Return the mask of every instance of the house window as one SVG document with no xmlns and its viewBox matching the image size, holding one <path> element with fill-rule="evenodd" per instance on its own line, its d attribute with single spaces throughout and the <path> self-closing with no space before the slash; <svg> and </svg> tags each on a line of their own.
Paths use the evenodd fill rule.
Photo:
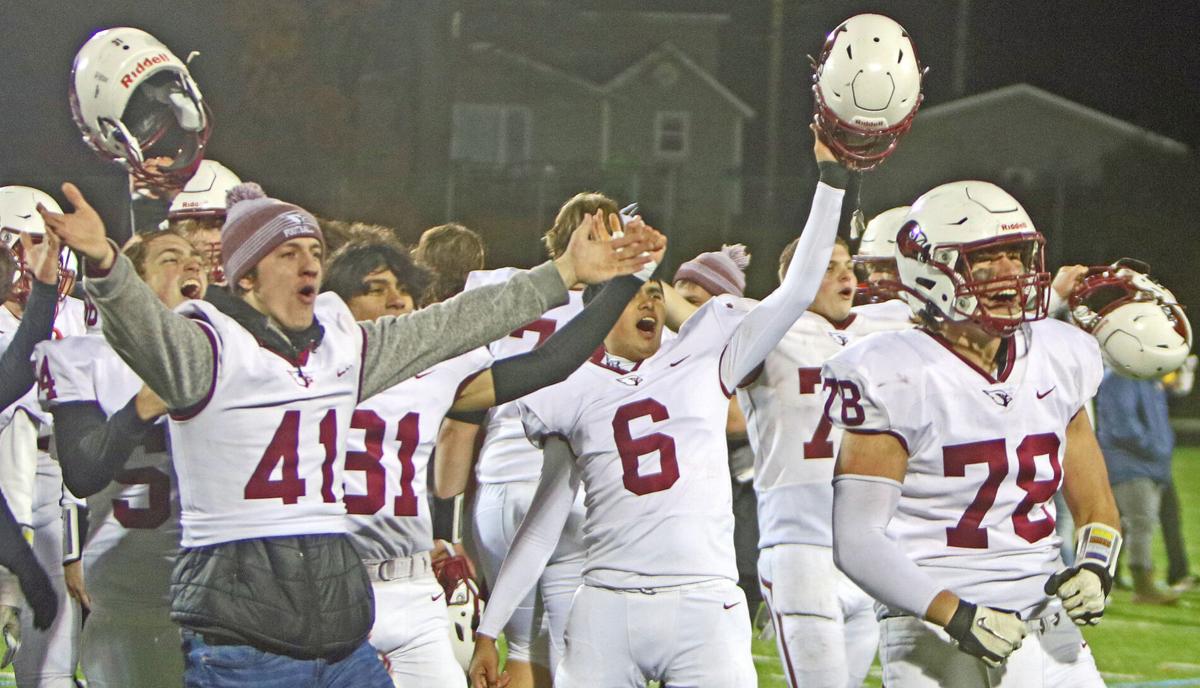
<svg viewBox="0 0 1200 688">
<path fill-rule="evenodd" d="M 679 159 L 686 158 L 689 152 L 690 113 L 684 112 L 671 112 L 661 111 L 655 114 L 655 156 L 664 159 Z"/>
<path fill-rule="evenodd" d="M 451 156 L 452 160 L 500 165 L 509 165 L 527 162 L 530 158 L 532 113 L 529 108 L 520 106 L 469 104 L 458 103 L 453 106 L 453 126 L 451 144 Z"/>
</svg>

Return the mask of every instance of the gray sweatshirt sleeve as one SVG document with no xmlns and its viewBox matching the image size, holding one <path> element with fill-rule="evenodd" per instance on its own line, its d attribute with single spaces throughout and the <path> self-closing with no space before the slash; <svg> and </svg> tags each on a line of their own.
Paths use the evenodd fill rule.
<svg viewBox="0 0 1200 688">
<path fill-rule="evenodd" d="M 505 283 L 472 289 L 443 302 L 404 316 L 385 317 L 369 322 L 359 322 L 365 331 L 364 373 L 360 399 L 365 399 L 435 365 L 439 362 L 495 340 L 534 320 L 547 310 L 567 302 L 567 289 L 553 264 L 547 262 L 529 271 L 518 273 Z"/>
<path fill-rule="evenodd" d="M 201 401 L 207 393 L 212 382 L 214 351 L 208 336 L 198 324 L 168 309 L 137 275 L 127 256 L 119 255 L 109 273 L 101 277 L 86 277 L 84 288 L 100 312 L 104 336 L 124 362 L 173 410 L 186 409 Z"/>
</svg>

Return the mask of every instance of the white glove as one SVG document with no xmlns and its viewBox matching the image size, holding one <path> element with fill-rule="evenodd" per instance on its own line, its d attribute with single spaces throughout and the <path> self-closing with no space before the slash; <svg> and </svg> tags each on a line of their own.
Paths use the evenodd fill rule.
<svg viewBox="0 0 1200 688">
<path fill-rule="evenodd" d="M 945 630 L 956 642 L 960 650 L 979 658 L 992 667 L 998 667 L 1019 647 L 1028 631 L 1024 623 L 1016 613 L 976 605 L 960 600 L 958 607 Z"/>
<path fill-rule="evenodd" d="M 1053 577 L 1047 582 L 1046 589 L 1047 593 L 1057 595 L 1062 601 L 1063 606 L 1069 617 L 1078 625 L 1098 625 L 1105 609 L 1108 586 L 1111 586 L 1111 578 L 1107 578 L 1107 586 L 1104 577 L 1091 566 L 1082 566 L 1064 570 Z"/>
<path fill-rule="evenodd" d="M 1122 535 L 1114 528 L 1105 524 L 1093 522 L 1080 527 L 1076 534 L 1077 549 L 1074 566 L 1057 572 L 1047 580 L 1044 590 L 1047 595 L 1057 595 L 1062 601 L 1064 609 L 1072 620 L 1078 625 L 1095 625 L 1099 623 L 1105 609 L 1107 595 L 1111 589 L 1118 556 L 1122 545 Z"/>
<path fill-rule="evenodd" d="M 19 617 L 20 611 L 17 607 L 0 605 L 0 633 L 3 637 L 6 647 L 4 654 L 0 659 L 0 668 L 7 667 L 12 661 L 20 646 L 21 630 Z"/>
</svg>

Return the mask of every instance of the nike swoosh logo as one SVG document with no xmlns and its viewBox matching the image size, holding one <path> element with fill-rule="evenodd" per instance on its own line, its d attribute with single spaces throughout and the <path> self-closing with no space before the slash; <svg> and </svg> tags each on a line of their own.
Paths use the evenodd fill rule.
<svg viewBox="0 0 1200 688">
<path fill-rule="evenodd" d="M 352 367 L 347 367 L 336 372 L 336 376 L 340 378 L 341 377 L 345 375 L 351 368 Z"/>
<path fill-rule="evenodd" d="M 433 370 L 429 370 L 414 375 L 415 380 L 416 379 L 420 379 L 431 374 L 432 374 Z"/>
<path fill-rule="evenodd" d="M 440 592 L 436 594 L 431 596 L 431 600 L 433 601 L 437 601 L 444 596 L 444 592 Z"/>
<path fill-rule="evenodd" d="M 689 358 L 690 358 L 690 354 L 679 360 L 669 364 L 670 367 L 674 367 L 678 365 Z"/>
<path fill-rule="evenodd" d="M 1042 399 L 1047 396 L 1055 390 L 1057 386 L 1053 386 L 1048 390 L 1044 392 L 1036 392 L 1037 399 Z"/>
<path fill-rule="evenodd" d="M 18 213 L 17 216 L 18 217 L 22 219 L 31 219 L 32 215 L 33 214 L 29 214 L 23 215 Z"/>
<path fill-rule="evenodd" d="M 727 610 L 730 609 L 737 606 L 737 605 L 741 604 L 741 601 L 736 601 L 732 603 L 726 603 L 722 606 Z"/>
</svg>

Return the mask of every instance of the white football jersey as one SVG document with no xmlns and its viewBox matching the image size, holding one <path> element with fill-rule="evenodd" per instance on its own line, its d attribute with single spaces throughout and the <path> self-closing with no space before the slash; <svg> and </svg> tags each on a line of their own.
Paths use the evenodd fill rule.
<svg viewBox="0 0 1200 688">
<path fill-rule="evenodd" d="M 476 465 L 476 479 L 482 483 L 501 483 L 515 481 L 537 481 L 541 473 L 542 459 L 540 451 L 529 442 L 522 427 L 520 413 L 513 401 L 494 407 L 488 412 L 484 439 Z M 567 303 L 548 311 L 536 320 L 489 344 L 488 348 L 494 360 L 512 356 L 531 351 L 553 335 L 556 330 L 578 314 L 583 308 L 581 291 L 569 291 Z M 470 289 L 485 285 L 503 283 L 520 270 L 516 268 L 503 268 L 495 270 L 471 272 L 467 279 L 466 288 Z"/>
<path fill-rule="evenodd" d="M 842 432 L 830 424 L 824 413 L 828 395 L 823 392 L 821 365 L 852 341 L 871 333 L 910 327 L 908 320 L 875 317 L 887 303 L 855 307 L 847 320 L 837 326 L 810 310 L 802 315 L 766 359 L 761 372 L 753 384 L 738 390 L 738 399 L 747 421 L 748 434 L 755 458 L 754 484 L 758 500 L 759 548 L 785 544 L 803 544 L 832 547 L 832 482 L 834 462 Z"/>
<path fill-rule="evenodd" d="M 186 415 L 173 414 L 170 423 L 171 452 L 180 487 L 184 547 L 196 547 L 243 539 L 346 531 L 345 509 L 342 499 L 345 442 L 360 387 L 364 334 L 345 304 L 332 292 L 318 295 L 314 313 L 325 331 L 320 345 L 292 361 L 261 346 L 249 331 L 205 301 L 187 301 L 176 311 L 197 321 L 212 341 L 215 361 L 214 381 L 208 397 Z"/>
<path fill-rule="evenodd" d="M 519 401 L 529 438 L 538 443 L 549 433 L 565 436 L 576 456 L 586 498 L 583 537 L 587 552 L 583 572 L 587 584 L 613 588 L 661 587 L 718 578 L 737 579 L 733 539 L 732 502 L 725 433 L 729 402 L 719 378 L 720 357 L 731 335 L 744 316 L 747 301 L 720 296 L 710 301 L 684 324 L 679 336 L 627 372 L 605 366 L 603 355 L 593 357 L 562 383 L 537 391 Z"/>
<path fill-rule="evenodd" d="M 21 398 L 0 412 L 0 428 L 7 428 L 17 410 L 23 410 L 37 426 L 38 445 L 29 463 L 25 454 L 14 453 L 9 456 L 0 456 L 0 481 L 19 522 L 30 524 L 33 512 L 48 492 L 38 489 L 39 497 L 35 499 L 35 475 L 41 476 L 44 484 L 55 481 L 61 484 L 61 470 L 57 462 L 52 459 L 46 448 L 52 443 L 52 417 L 39 406 L 35 385 Z M 84 301 L 71 297 L 60 298 L 51 336 L 53 340 L 83 334 L 86 330 Z M 0 351 L 4 350 L 20 325 L 20 320 L 0 303 Z M 78 501 L 63 489 L 59 501 Z M 89 313 L 94 313 L 95 309 L 87 309 Z"/>
<path fill-rule="evenodd" d="M 85 324 L 85 306 L 82 300 L 67 296 L 60 299 L 50 339 L 56 340 L 83 334 L 88 330 Z M 21 399 L 0 412 L 0 427 L 7 425 L 16 409 L 22 408 L 47 429 L 52 421 L 48 413 L 44 412 L 38 402 L 36 390 L 32 388 Z M 0 305 L 0 331 L 1 351 L 7 347 L 7 343 L 15 333 L 20 324 L 20 319 L 13 315 L 7 308 Z"/>
<path fill-rule="evenodd" d="M 1044 581 L 1061 566 L 1053 498 L 1061 486 L 1067 425 L 1096 392 L 1104 370 L 1096 340 L 1071 325 L 1050 319 L 1032 322 L 1008 340 L 1004 366 L 993 375 L 966 361 L 940 339 L 920 329 L 878 334 L 851 345 L 825 363 L 823 384 L 836 395 L 827 413 L 835 426 L 857 432 L 893 434 L 910 455 L 898 508 L 886 531 L 915 562 L 949 590 L 979 605 L 1036 613 L 1058 600 L 1043 593 Z"/>
<path fill-rule="evenodd" d="M 441 423 L 463 383 L 490 365 L 492 359 L 485 348 L 479 348 L 440 363 L 362 402 L 353 413 L 346 444 L 345 487 L 344 501 L 350 518 L 350 531 L 356 547 L 365 561 L 378 561 L 409 556 L 433 548 L 432 522 L 428 500 L 427 473 Z"/>
<path fill-rule="evenodd" d="M 89 589 L 109 607 L 117 600 L 121 606 L 162 607 L 167 604 L 170 573 L 180 541 L 178 485 L 166 446 L 166 419 L 162 419 L 147 435 L 141 447 L 136 448 L 111 484 L 86 500 L 89 511 L 89 529 L 84 548 L 84 568 Z M 38 344 L 33 360 L 38 371 L 38 398 L 47 413 L 62 403 L 96 402 L 108 417 L 125 407 L 142 387 L 142 382 L 99 334 L 89 334 Z"/>
</svg>

